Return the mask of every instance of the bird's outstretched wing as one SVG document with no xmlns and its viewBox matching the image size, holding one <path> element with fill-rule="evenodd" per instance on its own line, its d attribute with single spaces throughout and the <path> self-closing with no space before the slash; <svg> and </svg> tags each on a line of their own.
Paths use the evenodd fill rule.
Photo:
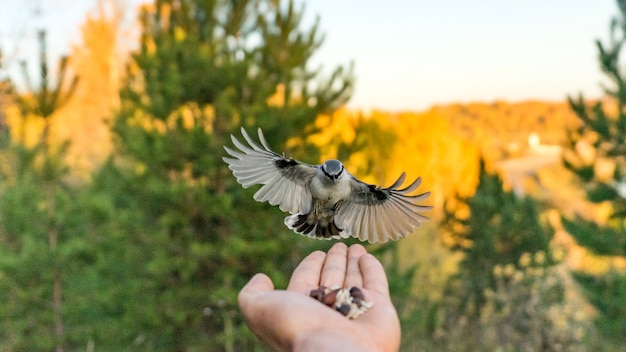
<svg viewBox="0 0 626 352">
<path fill-rule="evenodd" d="M 383 188 L 361 182 L 355 178 L 351 179 L 352 195 L 340 205 L 335 215 L 335 224 L 349 235 L 371 243 L 384 242 L 390 239 L 395 240 L 404 237 L 429 219 L 419 213 L 431 210 L 432 206 L 414 204 L 429 197 L 430 192 L 414 195 L 407 195 L 417 189 L 421 183 L 421 177 L 417 179 L 404 189 L 398 189 L 404 182 L 406 176 L 403 172 L 395 183 L 387 188 Z"/>
<path fill-rule="evenodd" d="M 292 214 L 309 212 L 312 200 L 308 185 L 310 179 L 316 172 L 315 166 L 299 162 L 291 158 L 287 158 L 272 151 L 259 127 L 258 132 L 259 138 L 262 146 L 259 146 L 241 127 L 241 132 L 248 145 L 241 142 L 235 137 L 231 135 L 232 142 L 240 150 L 236 151 L 225 146 L 225 150 L 231 157 L 223 157 L 239 183 L 245 188 L 258 184 L 263 185 L 254 195 L 254 199 L 260 202 L 266 201 L 273 205 L 278 205 L 281 210 Z"/>
</svg>

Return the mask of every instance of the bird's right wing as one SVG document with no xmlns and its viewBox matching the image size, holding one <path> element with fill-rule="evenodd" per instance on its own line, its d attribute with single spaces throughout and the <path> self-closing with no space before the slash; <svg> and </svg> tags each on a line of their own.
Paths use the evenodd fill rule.
<svg viewBox="0 0 626 352">
<path fill-rule="evenodd" d="M 245 188 L 258 184 L 263 185 L 254 195 L 254 199 L 260 202 L 266 201 L 273 205 L 278 205 L 281 210 L 292 214 L 309 212 L 311 206 L 312 198 L 308 185 L 316 170 L 315 166 L 299 162 L 291 158 L 287 158 L 272 151 L 268 145 L 260 128 L 257 130 L 262 147 L 258 145 L 246 132 L 242 126 L 241 131 L 248 145 L 241 142 L 235 137 L 231 135 L 232 142 L 239 150 L 234 150 L 225 146 L 224 148 L 231 157 L 223 157 L 239 183 Z"/>
</svg>

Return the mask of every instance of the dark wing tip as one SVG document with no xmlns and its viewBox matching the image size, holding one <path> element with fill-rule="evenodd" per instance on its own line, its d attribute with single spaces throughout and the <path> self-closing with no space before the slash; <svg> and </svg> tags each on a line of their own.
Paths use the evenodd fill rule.
<svg viewBox="0 0 626 352">
<path fill-rule="evenodd" d="M 389 189 L 381 189 L 374 185 L 368 185 L 369 190 L 372 195 L 379 201 L 383 201 L 387 199 L 388 198 L 390 194 L 388 190 Z"/>
<path fill-rule="evenodd" d="M 285 158 L 281 158 L 283 159 L 279 159 L 275 160 L 275 165 L 280 169 L 284 169 L 290 167 L 295 166 L 299 164 L 296 160 L 291 158 L 287 159 Z"/>
</svg>

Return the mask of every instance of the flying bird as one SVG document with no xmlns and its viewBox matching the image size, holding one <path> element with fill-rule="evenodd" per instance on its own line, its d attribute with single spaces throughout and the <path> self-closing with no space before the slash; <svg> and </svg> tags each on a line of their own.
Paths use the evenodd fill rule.
<svg viewBox="0 0 626 352">
<path fill-rule="evenodd" d="M 349 173 L 339 160 L 328 160 L 320 165 L 311 165 L 278 154 L 270 149 L 260 127 L 258 133 L 261 145 L 254 141 L 242 127 L 241 132 L 248 145 L 241 142 L 231 134 L 232 141 L 238 150 L 223 146 L 230 157 L 223 157 L 239 183 L 245 188 L 255 185 L 263 185 L 252 197 L 257 201 L 278 205 L 281 210 L 290 214 L 283 220 L 287 227 L 297 233 L 308 237 L 322 239 L 337 239 L 353 237 L 373 243 L 399 239 L 406 236 L 429 219 L 421 213 L 429 210 L 433 207 L 415 204 L 429 197 L 430 192 L 413 195 L 408 195 L 420 186 L 421 176 L 404 188 L 398 188 L 404 183 L 406 176 L 404 172 L 390 187 L 385 188 L 362 182 Z"/>
</svg>

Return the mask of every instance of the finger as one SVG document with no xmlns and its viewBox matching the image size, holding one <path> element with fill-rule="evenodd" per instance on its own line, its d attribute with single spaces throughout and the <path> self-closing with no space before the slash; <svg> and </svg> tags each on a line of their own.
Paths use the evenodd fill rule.
<svg viewBox="0 0 626 352">
<path fill-rule="evenodd" d="M 363 287 L 370 290 L 375 291 L 386 297 L 389 297 L 388 281 L 382 264 L 373 255 L 366 253 L 359 258 L 359 265 L 363 279 Z"/>
<path fill-rule="evenodd" d="M 320 284 L 328 287 L 341 286 L 344 282 L 346 273 L 347 257 L 348 247 L 343 243 L 339 242 L 332 246 L 328 252 L 326 258 L 321 274 Z"/>
<path fill-rule="evenodd" d="M 252 277 L 248 283 L 243 287 L 239 293 L 238 298 L 238 303 L 242 311 L 246 311 L 248 306 L 250 302 L 254 301 L 254 298 L 260 293 L 273 290 L 274 286 L 270 278 L 266 275 L 262 273 L 258 273 Z"/>
<path fill-rule="evenodd" d="M 326 252 L 318 251 L 313 252 L 303 259 L 293 272 L 287 288 L 288 291 L 306 292 L 319 286 L 320 282 L 320 274 L 322 270 L 326 256 Z"/>
<path fill-rule="evenodd" d="M 360 257 L 367 253 L 365 249 L 361 244 L 355 244 L 349 247 L 348 252 L 347 264 L 346 275 L 344 282 L 344 287 L 351 287 L 355 286 L 358 287 L 363 287 L 363 279 L 360 267 L 359 266 L 359 261 Z"/>
</svg>

